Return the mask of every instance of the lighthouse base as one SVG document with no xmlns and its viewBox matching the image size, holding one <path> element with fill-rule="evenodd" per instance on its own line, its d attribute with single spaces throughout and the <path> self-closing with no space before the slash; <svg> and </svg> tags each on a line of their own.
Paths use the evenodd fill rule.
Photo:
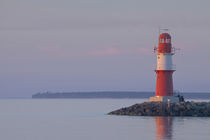
<svg viewBox="0 0 210 140">
<path fill-rule="evenodd" d="M 169 102 L 174 103 L 179 102 L 179 98 L 178 97 L 170 96 L 152 96 L 154 97 L 150 97 L 150 101 L 153 102 Z"/>
</svg>

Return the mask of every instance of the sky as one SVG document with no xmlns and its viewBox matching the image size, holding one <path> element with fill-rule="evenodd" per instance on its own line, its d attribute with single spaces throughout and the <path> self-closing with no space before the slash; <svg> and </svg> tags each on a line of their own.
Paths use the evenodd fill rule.
<svg viewBox="0 0 210 140">
<path fill-rule="evenodd" d="M 174 63 L 176 66 L 176 71 L 173 76 L 174 82 L 174 89 L 183 92 L 210 92 L 210 14 L 210 0 L 112 0 L 0 0 L 0 88 L 0 97 L 29 97 L 33 94 L 46 91 L 55 92 L 90 91 L 155 91 L 155 73 L 152 66 L 156 63 L 156 57 L 153 51 L 153 47 L 158 44 L 158 28 L 168 28 L 172 38 L 172 46 L 180 49 L 173 58 Z"/>
</svg>

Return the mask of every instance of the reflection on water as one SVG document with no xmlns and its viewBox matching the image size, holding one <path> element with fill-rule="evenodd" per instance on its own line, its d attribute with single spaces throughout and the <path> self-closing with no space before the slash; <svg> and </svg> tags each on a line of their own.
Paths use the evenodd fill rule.
<svg viewBox="0 0 210 140">
<path fill-rule="evenodd" d="M 171 117 L 157 117 L 155 118 L 156 124 L 156 139 L 159 140 L 171 140 L 172 138 L 172 130 L 173 132 L 172 128 L 173 122 L 173 118 Z"/>
</svg>

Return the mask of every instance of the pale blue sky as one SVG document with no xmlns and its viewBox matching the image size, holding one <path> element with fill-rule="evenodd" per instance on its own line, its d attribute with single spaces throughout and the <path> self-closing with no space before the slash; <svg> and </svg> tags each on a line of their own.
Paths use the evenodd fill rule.
<svg viewBox="0 0 210 140">
<path fill-rule="evenodd" d="M 183 92 L 210 92 L 210 18 L 210 0 L 107 0 L 1 0 L 0 3 L 0 72 L 0 97 L 28 97 L 37 92 L 50 91 L 54 92 L 73 91 L 105 91 L 109 90 L 134 91 L 154 91 L 155 87 L 155 74 L 153 71 L 153 64 L 157 63 L 153 51 L 153 46 L 157 44 L 158 34 L 158 26 L 169 28 L 172 36 L 173 45 L 181 50 L 178 54 L 174 56 L 174 63 L 177 67 L 177 71 L 174 74 L 174 88 Z"/>
</svg>

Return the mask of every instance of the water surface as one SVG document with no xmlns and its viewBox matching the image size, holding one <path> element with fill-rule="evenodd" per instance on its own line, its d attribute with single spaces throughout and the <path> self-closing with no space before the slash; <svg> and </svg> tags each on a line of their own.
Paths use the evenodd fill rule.
<svg viewBox="0 0 210 140">
<path fill-rule="evenodd" d="M 204 117 L 143 117 L 121 116 L 105 115 L 110 111 L 145 101 L 148 101 L 145 99 L 0 99 L 0 109 L 1 113 L 0 118 L 0 138 L 3 140 L 145 140 L 160 140 L 164 139 L 169 140 L 180 140 L 184 139 L 193 140 L 206 140 L 210 139 L 210 118 Z"/>
</svg>

